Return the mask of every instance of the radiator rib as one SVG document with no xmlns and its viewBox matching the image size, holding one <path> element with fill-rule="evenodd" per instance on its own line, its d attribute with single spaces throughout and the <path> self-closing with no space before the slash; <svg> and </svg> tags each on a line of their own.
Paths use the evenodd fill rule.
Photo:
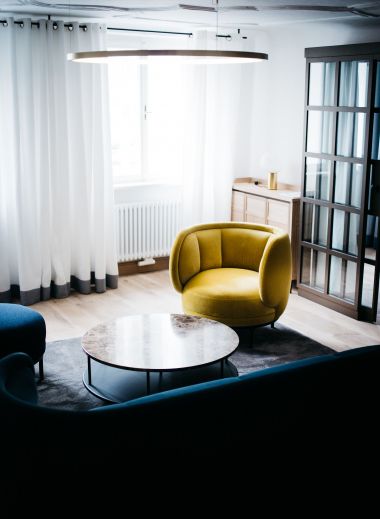
<svg viewBox="0 0 380 519">
<path fill-rule="evenodd" d="M 180 228 L 180 200 L 163 200 L 165 201 L 144 202 L 121 204 L 115 205 L 115 214 L 117 245 L 118 262 L 140 260 L 146 258 L 169 256 L 172 244 Z"/>
</svg>

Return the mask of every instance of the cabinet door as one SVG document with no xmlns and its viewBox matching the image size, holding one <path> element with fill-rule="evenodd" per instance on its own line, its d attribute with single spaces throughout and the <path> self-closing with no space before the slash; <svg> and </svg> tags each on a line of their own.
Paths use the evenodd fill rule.
<svg viewBox="0 0 380 519">
<path fill-rule="evenodd" d="M 264 198 L 252 195 L 247 195 L 246 206 L 246 221 L 249 222 L 266 224 L 267 208 L 267 200 Z"/>
<path fill-rule="evenodd" d="M 232 203 L 231 220 L 234 221 L 244 221 L 245 208 L 245 204 L 246 194 L 234 191 L 233 190 L 232 197 Z"/>
<path fill-rule="evenodd" d="M 272 200 L 268 200 L 268 209 L 267 224 L 278 227 L 284 230 L 290 234 L 289 224 L 290 220 L 290 204 L 283 202 Z"/>
<path fill-rule="evenodd" d="M 232 196 L 232 208 L 237 211 L 244 212 L 245 208 L 245 201 L 246 195 L 243 193 L 237 191 L 233 191 Z"/>
<path fill-rule="evenodd" d="M 238 222 L 245 222 L 244 213 L 245 212 L 243 212 L 232 210 L 231 217 L 231 221 Z"/>
<path fill-rule="evenodd" d="M 231 216 L 231 221 L 234 222 L 244 222 L 244 213 L 241 211 L 235 211 L 233 207 L 232 209 Z"/>
</svg>

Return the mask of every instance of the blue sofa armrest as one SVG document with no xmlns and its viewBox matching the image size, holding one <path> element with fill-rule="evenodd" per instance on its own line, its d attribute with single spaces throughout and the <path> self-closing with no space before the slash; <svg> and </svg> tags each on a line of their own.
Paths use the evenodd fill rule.
<svg viewBox="0 0 380 519">
<path fill-rule="evenodd" d="M 8 405 L 9 406 L 13 404 L 16 408 L 23 405 L 26 402 L 36 404 L 38 400 L 35 377 L 35 373 L 33 361 L 30 356 L 25 353 L 17 352 L 9 355 L 1 360 L 0 365 L 0 406 Z"/>
</svg>

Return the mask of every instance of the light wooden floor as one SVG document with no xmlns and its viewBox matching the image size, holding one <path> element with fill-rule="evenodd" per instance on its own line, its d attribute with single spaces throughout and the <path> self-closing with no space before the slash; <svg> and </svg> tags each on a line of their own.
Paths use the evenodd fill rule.
<svg viewBox="0 0 380 519">
<path fill-rule="evenodd" d="M 47 341 L 81 336 L 90 328 L 99 323 L 129 314 L 170 312 L 171 313 L 181 313 L 180 295 L 173 290 L 169 278 L 168 271 L 160 271 L 146 274 L 138 274 L 119 278 L 119 288 L 115 290 L 109 290 L 102 294 L 95 294 L 83 295 L 73 292 L 69 298 L 38 303 L 31 308 L 38 310 L 44 317 L 47 325 Z M 302 298 L 295 293 L 292 293 L 286 310 L 279 321 L 313 339 L 338 351 L 355 347 L 380 343 L 380 326 L 357 321 Z"/>
</svg>

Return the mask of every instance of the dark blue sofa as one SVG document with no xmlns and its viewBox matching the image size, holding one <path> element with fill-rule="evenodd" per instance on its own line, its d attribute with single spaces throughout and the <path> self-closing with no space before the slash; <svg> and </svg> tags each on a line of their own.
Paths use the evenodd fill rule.
<svg viewBox="0 0 380 519">
<path fill-rule="evenodd" d="M 22 470 L 39 467 L 70 467 L 71 471 L 93 466 L 130 465 L 134 461 L 175 459 L 177 463 L 197 460 L 202 462 L 227 456 L 251 461 L 287 453 L 292 456 L 320 448 L 325 452 L 334 452 L 349 440 L 351 444 L 350 456 L 361 455 L 364 447 L 374 454 L 379 452 L 378 400 L 380 385 L 380 346 L 372 346 L 295 362 L 238 377 L 214 381 L 152 395 L 122 404 L 112 405 L 85 412 L 60 411 L 38 406 L 34 372 L 32 360 L 24 353 L 15 353 L 0 361 L 0 427 L 3 450 L 2 462 Z"/>
</svg>

